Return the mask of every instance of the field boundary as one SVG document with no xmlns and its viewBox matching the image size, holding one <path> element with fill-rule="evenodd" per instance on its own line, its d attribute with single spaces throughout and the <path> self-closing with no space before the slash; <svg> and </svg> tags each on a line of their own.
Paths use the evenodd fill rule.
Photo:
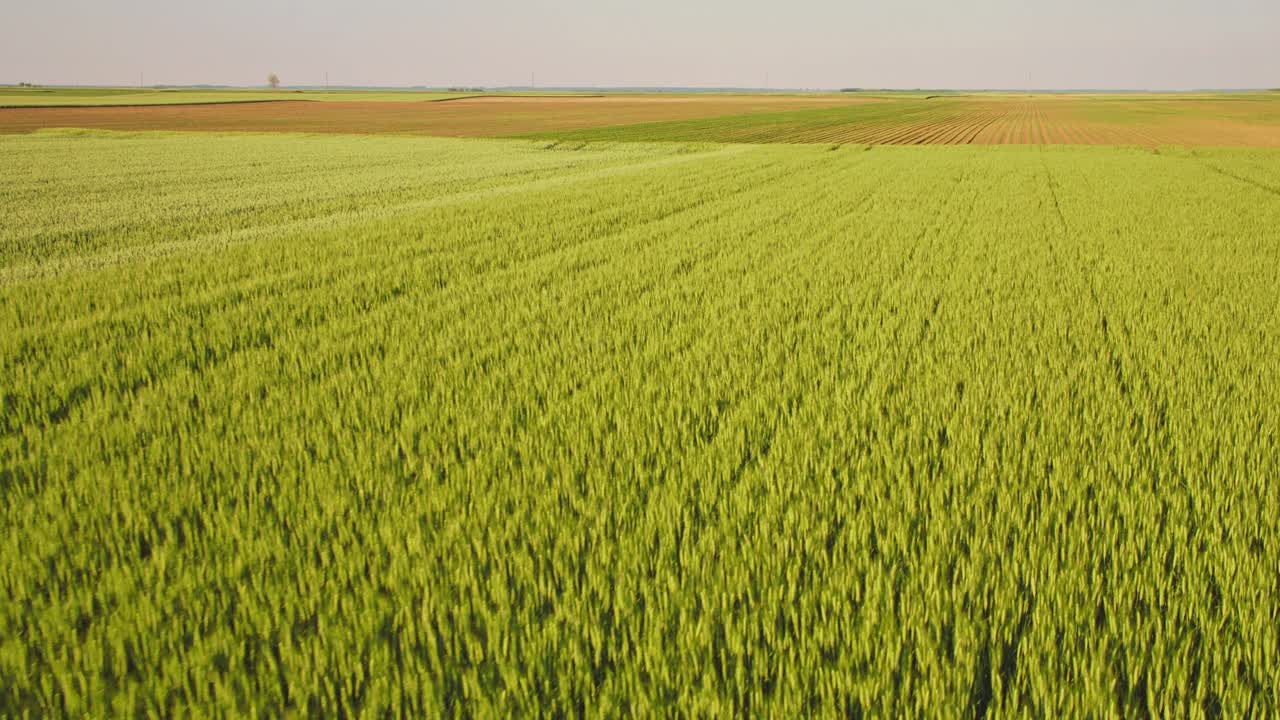
<svg viewBox="0 0 1280 720">
<path fill-rule="evenodd" d="M 517 98 L 529 97 L 536 99 L 547 97 L 588 97 L 599 98 L 605 95 L 571 95 L 537 96 L 502 95 L 467 95 L 457 97 L 435 98 L 419 100 L 389 100 L 385 99 L 365 100 L 329 100 L 310 97 L 220 100 L 200 100 L 180 102 L 132 103 L 78 103 L 18 105 L 0 103 L 0 110 L 59 109 L 109 108 L 166 108 L 196 106 L 210 106 L 300 102 L 319 103 L 332 102 L 336 103 L 347 102 L 428 103 L 436 103 L 492 97 Z"/>
<path fill-rule="evenodd" d="M 105 108 L 109 109 L 122 108 L 166 108 L 192 106 L 236 105 L 299 102 L 327 102 L 308 98 L 272 98 L 270 99 L 254 99 L 215 101 L 200 101 L 165 103 L 96 104 L 64 104 L 42 105 L 20 105 L 0 104 L 0 110 L 60 109 Z"/>
</svg>

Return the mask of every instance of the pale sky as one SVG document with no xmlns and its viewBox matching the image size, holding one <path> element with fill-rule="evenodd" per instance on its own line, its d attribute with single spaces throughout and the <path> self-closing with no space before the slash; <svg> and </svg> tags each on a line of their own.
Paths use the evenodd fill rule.
<svg viewBox="0 0 1280 720">
<path fill-rule="evenodd" d="M 765 86 L 800 88 L 1036 88 L 1161 89 L 1280 87 L 1280 0 L 889 0 L 641 0 L 366 0 L 362 2 L 266 0 L 16 0 L 0 10 L 0 83 L 136 85 L 142 72 L 146 83 L 262 85 L 268 72 L 276 72 L 285 85 L 320 85 L 328 72 L 332 84 L 381 85 L 528 85 L 533 72 L 541 86 Z"/>
</svg>

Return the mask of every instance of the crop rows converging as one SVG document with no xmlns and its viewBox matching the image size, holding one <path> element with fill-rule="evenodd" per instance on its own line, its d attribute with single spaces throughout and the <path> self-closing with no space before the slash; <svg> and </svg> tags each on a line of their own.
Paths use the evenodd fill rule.
<svg viewBox="0 0 1280 720">
<path fill-rule="evenodd" d="M 1160 151 L 1107 148 L 819 147 L 74 132 L 1 137 L 0 206 L 0 715 L 474 715 L 1267 716 L 1280 710 L 1280 363 L 1280 156 L 1268 150 Z"/>
<path fill-rule="evenodd" d="M 1280 147 L 1280 125 L 1275 118 L 1276 103 L 1263 100 L 1237 104 L 1186 101 L 1166 108 L 1160 101 L 1116 100 L 1085 97 L 984 96 L 902 100 L 825 108 L 812 108 L 642 123 L 604 125 L 582 129 L 550 128 L 520 135 L 560 140 L 624 141 L 903 145 L 955 145 L 1046 144 L 1141 146 L 1221 146 Z"/>
</svg>

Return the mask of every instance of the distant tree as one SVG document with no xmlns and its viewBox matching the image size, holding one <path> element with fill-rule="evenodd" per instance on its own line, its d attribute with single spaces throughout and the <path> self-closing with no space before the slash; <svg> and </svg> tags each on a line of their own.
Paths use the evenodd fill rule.
<svg viewBox="0 0 1280 720">
<path fill-rule="evenodd" d="M 279 77 L 273 72 L 268 74 L 267 81 L 269 85 L 272 89 L 276 89 L 279 87 L 280 83 Z"/>
</svg>

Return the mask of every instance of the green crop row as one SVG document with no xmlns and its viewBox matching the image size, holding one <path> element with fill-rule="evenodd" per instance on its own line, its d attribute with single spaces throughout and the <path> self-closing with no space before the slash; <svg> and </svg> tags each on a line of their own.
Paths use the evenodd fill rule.
<svg viewBox="0 0 1280 720">
<path fill-rule="evenodd" d="M 599 142 L 604 141 L 649 142 L 809 143 L 840 142 L 848 135 L 858 133 L 872 135 L 919 125 L 935 125 L 962 118 L 973 112 L 974 104 L 961 101 L 938 102 L 914 98 L 837 107 L 749 113 L 713 117 L 640 123 L 532 133 L 521 137 Z"/>
<path fill-rule="evenodd" d="M 198 715 L 617 716 L 1267 716 L 1280 711 L 1280 363 L 1280 155 L 1273 151 L 1148 152 L 1132 149 L 621 145 L 413 138 L 44 133 L 0 138 L 0 403 L 0 715 Z"/>
</svg>

